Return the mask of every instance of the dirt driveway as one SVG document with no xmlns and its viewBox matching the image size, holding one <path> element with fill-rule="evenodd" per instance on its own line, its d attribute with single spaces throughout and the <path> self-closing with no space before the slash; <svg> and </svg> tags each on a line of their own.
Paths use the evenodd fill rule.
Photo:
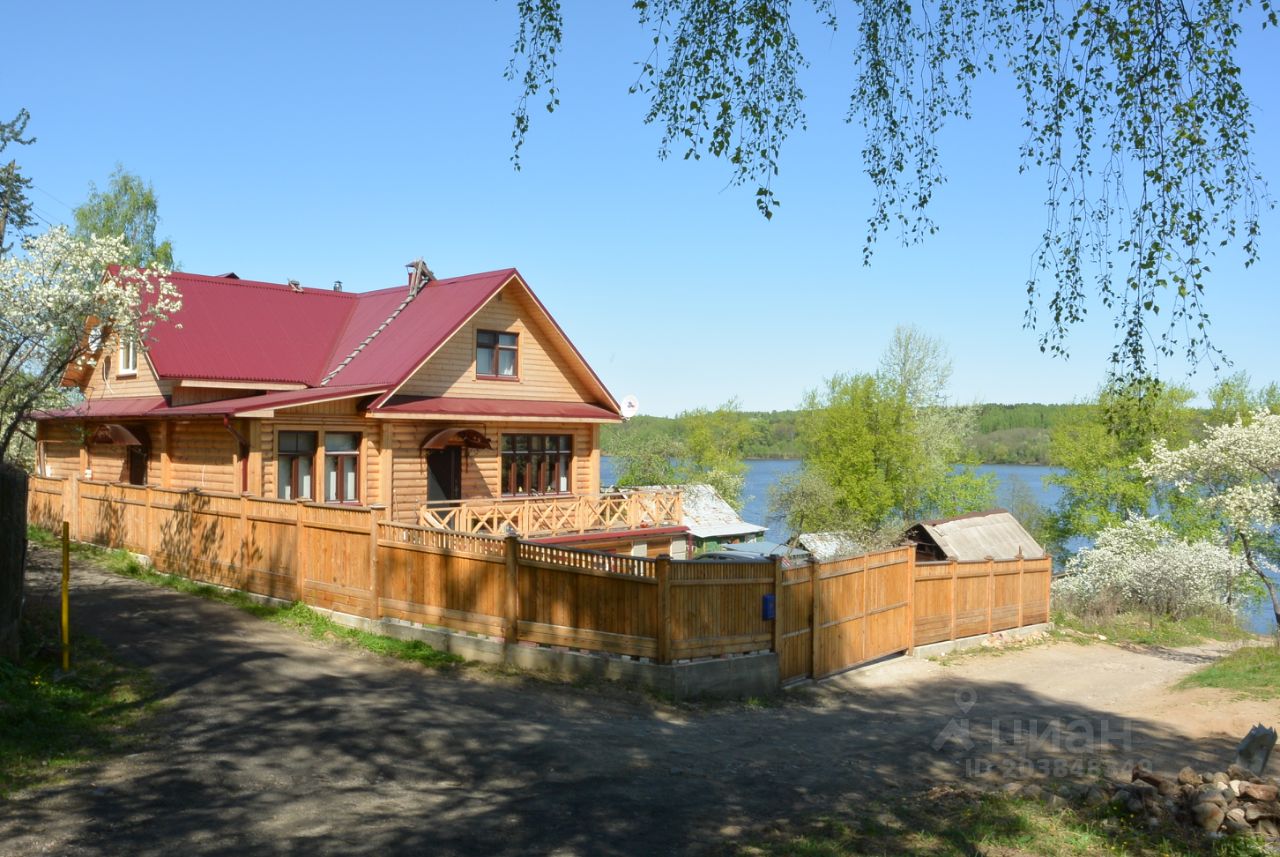
<svg viewBox="0 0 1280 857">
<path fill-rule="evenodd" d="M 230 607 L 124 579 L 82 565 L 75 570 L 77 623 L 156 676 L 165 704 L 155 721 L 151 749 L 76 772 L 59 785 L 26 792 L 0 805 L 0 855 L 537 854 L 645 855 L 695 853 L 768 822 L 935 781 L 963 779 L 1009 768 L 1081 773 L 1147 758 L 1159 766 L 1222 766 L 1248 725 L 1275 715 L 1268 704 L 1229 702 L 1212 691 L 1172 692 L 1169 683 L 1214 656 L 1212 650 L 1131 652 L 1104 645 L 1053 644 L 947 666 L 907 660 L 842 678 L 773 706 L 670 707 L 618 690 L 581 689 L 475 671 L 443 675 L 343 647 L 318 644 Z M 33 597 L 53 597 L 51 555 L 43 554 L 29 581 Z"/>
</svg>

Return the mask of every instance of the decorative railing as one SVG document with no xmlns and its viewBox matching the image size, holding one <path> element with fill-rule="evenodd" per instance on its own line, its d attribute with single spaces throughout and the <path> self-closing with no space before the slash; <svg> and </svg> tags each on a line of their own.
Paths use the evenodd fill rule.
<svg viewBox="0 0 1280 857">
<path fill-rule="evenodd" d="M 603 494 L 466 500 L 425 503 L 419 509 L 419 525 L 463 533 L 503 535 L 513 532 L 521 537 L 566 535 L 680 525 L 683 515 L 681 491 L 673 490 L 621 491 Z"/>
</svg>

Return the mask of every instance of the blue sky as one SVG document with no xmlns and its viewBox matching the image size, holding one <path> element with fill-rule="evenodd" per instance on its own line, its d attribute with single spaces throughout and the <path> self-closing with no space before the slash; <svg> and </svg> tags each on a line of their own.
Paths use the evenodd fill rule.
<svg viewBox="0 0 1280 857">
<path fill-rule="evenodd" d="M 119 163 L 154 183 L 166 235 L 184 270 L 326 286 L 339 279 L 352 291 L 403 283 L 404 263 L 422 254 L 441 277 L 516 265 L 616 395 L 637 394 L 645 413 L 668 414 L 737 397 L 746 409 L 787 409 L 832 372 L 872 370 L 896 324 L 913 323 L 947 343 L 954 361 L 953 396 L 960 401 L 1072 401 L 1088 396 L 1102 379 L 1113 339 L 1110 319 L 1099 310 L 1073 337 L 1069 362 L 1039 354 L 1035 334 L 1022 328 L 1026 278 L 1043 220 L 1041 176 L 1017 173 L 1020 113 L 1007 76 L 980 84 L 975 120 L 950 127 L 942 140 L 949 177 L 933 208 L 941 232 L 909 249 L 882 240 L 871 268 L 860 263 L 871 185 L 861 171 L 859 130 L 843 121 L 852 80 L 849 32 L 832 34 L 805 23 L 809 128 L 790 139 L 775 188 L 783 204 L 771 222 L 757 215 L 750 189 L 726 187 L 728 170 L 717 162 L 658 161 L 659 129 L 642 124 L 646 101 L 626 94 L 648 45 L 627 3 L 568 2 L 557 113 L 535 111 L 520 173 L 511 168 L 510 112 L 518 91 L 502 77 L 515 29 L 513 1 L 373 5 L 285 3 L 23 4 L 1 13 L 10 37 L 0 75 L 0 118 L 28 107 L 37 144 L 13 152 L 39 189 L 32 194 L 41 216 L 58 223 Z M 1263 261 L 1250 269 L 1222 260 L 1208 291 L 1214 337 L 1258 382 L 1278 379 L 1271 341 L 1279 307 L 1280 216 L 1270 211 L 1264 221 Z M 1280 102 L 1276 34 L 1251 24 L 1240 59 L 1256 108 L 1256 150 L 1265 175 L 1280 182 Z M 1185 367 L 1166 360 L 1161 374 L 1182 381 Z M 1189 383 L 1202 390 L 1214 379 L 1204 368 Z"/>
</svg>

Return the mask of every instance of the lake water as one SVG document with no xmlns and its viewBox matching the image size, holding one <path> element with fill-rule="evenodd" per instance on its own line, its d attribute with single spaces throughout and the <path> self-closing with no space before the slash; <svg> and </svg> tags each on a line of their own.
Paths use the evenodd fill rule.
<svg viewBox="0 0 1280 857">
<path fill-rule="evenodd" d="M 790 535 L 782 521 L 768 519 L 769 489 L 782 477 L 797 470 L 801 462 L 794 460 L 748 460 L 744 491 L 745 501 L 742 516 L 746 521 L 769 527 L 766 538 L 772 541 L 785 541 Z M 1061 487 L 1045 485 L 1044 478 L 1062 470 L 1054 467 L 1032 465 L 981 465 L 976 469 L 981 473 L 990 473 L 995 476 L 997 505 L 1008 508 L 1020 483 L 1041 506 L 1047 508 L 1056 505 L 1062 494 Z M 1245 618 L 1245 623 L 1249 629 L 1259 633 L 1268 633 L 1275 629 L 1269 604 L 1251 608 Z M 601 456 L 601 485 L 613 484 L 616 471 L 614 462 L 610 456 Z M 1088 545 L 1088 541 L 1081 539 L 1078 544 L 1068 544 L 1070 548 L 1077 549 Z"/>
</svg>

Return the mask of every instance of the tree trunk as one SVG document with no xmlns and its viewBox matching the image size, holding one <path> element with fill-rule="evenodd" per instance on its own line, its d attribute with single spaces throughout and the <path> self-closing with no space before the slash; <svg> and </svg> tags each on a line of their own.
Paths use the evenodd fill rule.
<svg viewBox="0 0 1280 857">
<path fill-rule="evenodd" d="M 27 477 L 24 471 L 0 462 L 0 659 L 17 660 L 19 653 L 19 623 L 23 602 L 23 588 L 27 542 Z"/>
<path fill-rule="evenodd" d="M 1247 564 L 1261 580 L 1269 596 L 1272 605 L 1273 615 L 1277 630 L 1280 630 L 1280 596 L 1277 592 L 1275 584 L 1255 562 L 1249 539 L 1241 532 L 1239 537 L 1243 547 Z"/>
</svg>

